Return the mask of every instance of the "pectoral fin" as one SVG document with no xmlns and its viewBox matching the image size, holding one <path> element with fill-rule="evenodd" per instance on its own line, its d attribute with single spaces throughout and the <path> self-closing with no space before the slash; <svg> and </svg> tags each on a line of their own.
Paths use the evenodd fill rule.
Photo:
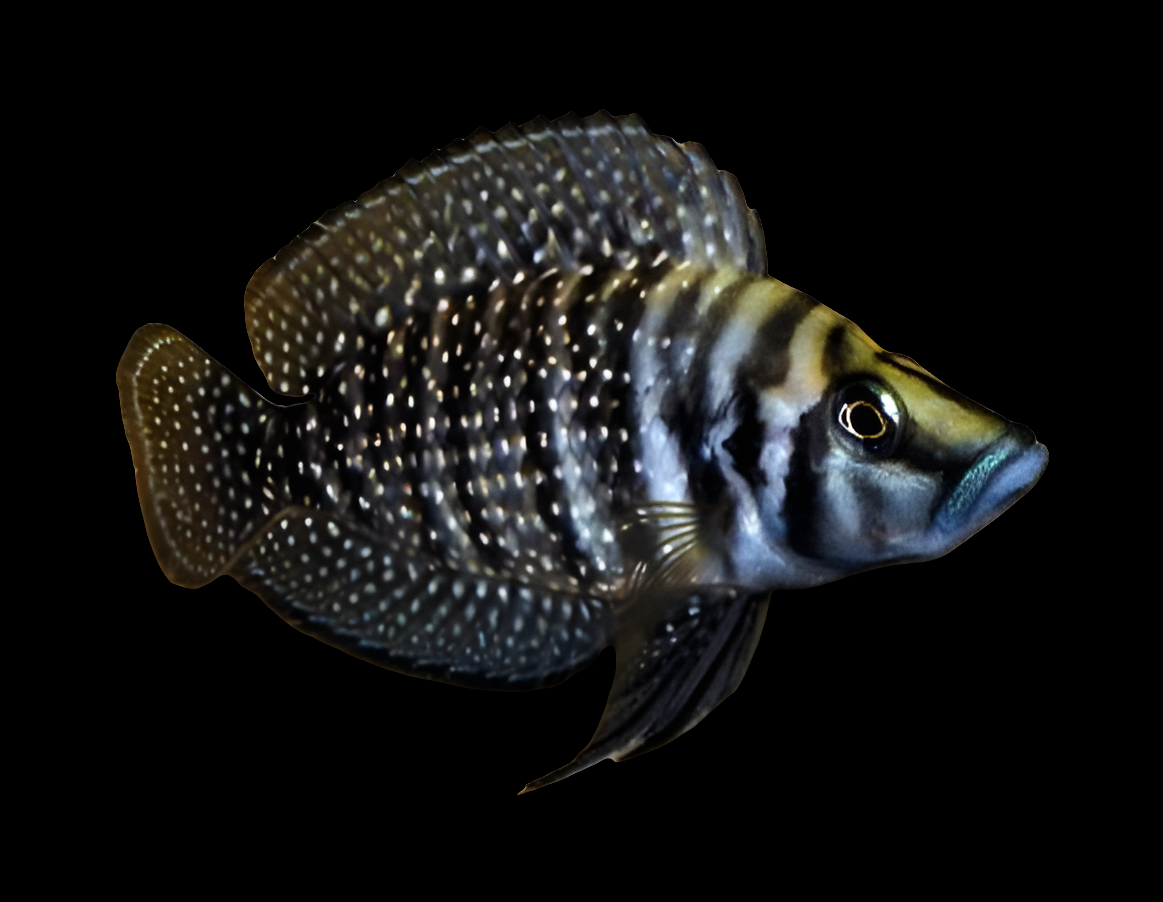
<svg viewBox="0 0 1163 902">
<path fill-rule="evenodd" d="M 730 590 L 708 588 L 653 608 L 662 610 L 662 616 L 645 618 L 641 612 L 646 606 L 635 605 L 624 617 L 620 617 L 615 645 L 617 660 L 613 686 L 595 736 L 571 763 L 525 786 L 523 794 L 561 780 L 607 758 L 619 761 L 659 748 L 693 727 L 737 688 L 745 674 L 761 634 L 769 602 L 769 593 L 746 595 Z"/>
</svg>

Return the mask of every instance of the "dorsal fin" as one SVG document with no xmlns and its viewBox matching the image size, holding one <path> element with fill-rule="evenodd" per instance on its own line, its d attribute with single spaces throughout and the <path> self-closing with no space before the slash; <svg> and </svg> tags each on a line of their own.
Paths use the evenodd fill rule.
<svg viewBox="0 0 1163 902">
<path fill-rule="evenodd" d="M 364 334 L 381 334 L 455 293 L 484 292 L 496 279 L 509 284 L 555 267 L 570 271 L 587 264 L 629 266 L 637 258 L 654 260 L 662 253 L 679 263 L 742 269 L 766 275 L 767 263 L 762 228 L 754 211 L 748 208 L 735 176 L 718 171 L 702 146 L 652 134 L 638 116 L 613 117 L 603 111 L 582 120 L 571 113 L 551 122 L 541 116 L 519 128 L 509 125 L 492 134 L 482 129 L 419 162 L 412 161 L 358 199 L 331 210 L 257 270 L 246 290 L 246 323 L 255 357 L 273 390 L 292 395 L 313 391 L 327 371 L 348 361 Z"/>
</svg>

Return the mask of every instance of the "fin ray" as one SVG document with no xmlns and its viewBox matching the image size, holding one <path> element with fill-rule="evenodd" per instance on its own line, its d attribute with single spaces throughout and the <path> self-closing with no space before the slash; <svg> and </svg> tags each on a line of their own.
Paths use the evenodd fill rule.
<svg viewBox="0 0 1163 902">
<path fill-rule="evenodd" d="M 669 587 L 688 586 L 711 542 L 708 532 L 706 511 L 691 502 L 647 502 L 634 505 L 629 515 L 620 527 L 628 554 L 637 559 L 632 569 L 630 582 L 626 595 L 631 599 L 664 591 Z"/>
<path fill-rule="evenodd" d="M 269 403 L 187 338 L 166 325 L 150 324 L 137 330 L 127 346 L 116 372 L 124 426 L 132 455 L 141 507 L 148 535 L 157 560 L 171 582 L 192 588 L 204 585 L 220 574 L 232 555 L 271 514 L 275 502 L 257 472 L 267 431 L 274 423 L 273 412 L 283 409 Z"/>
<path fill-rule="evenodd" d="M 331 210 L 258 269 L 245 291 L 246 322 L 254 356 L 273 391 L 295 395 L 314 391 L 329 369 L 351 360 L 363 335 L 378 336 L 455 292 L 484 292 L 495 279 L 508 284 L 554 267 L 572 270 L 587 262 L 629 264 L 635 258 L 664 254 L 675 261 L 767 272 L 763 234 L 734 177 L 717 170 L 703 147 L 652 134 L 637 116 L 612 117 L 604 110 L 583 120 L 571 113 L 552 122 L 540 117 L 519 128 L 509 125 L 495 133 L 481 129 L 418 162 L 412 161 L 356 200 Z"/>
<path fill-rule="evenodd" d="M 669 605 L 665 614 L 644 632 L 618 624 L 616 676 L 602 718 L 591 742 L 569 764 L 525 786 L 526 793 L 558 781 L 608 758 L 619 761 L 660 748 L 696 725 L 737 688 L 745 674 L 759 640 L 769 604 L 769 593 L 747 595 L 724 589 L 707 588 Z"/>
</svg>

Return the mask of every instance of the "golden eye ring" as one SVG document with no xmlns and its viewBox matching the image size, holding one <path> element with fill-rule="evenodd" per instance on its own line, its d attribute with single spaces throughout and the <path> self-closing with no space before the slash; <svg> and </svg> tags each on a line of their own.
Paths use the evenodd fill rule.
<svg viewBox="0 0 1163 902">
<path fill-rule="evenodd" d="M 885 435 L 887 428 L 886 419 L 876 406 L 866 401 L 856 401 L 843 405 L 839 413 L 839 421 L 842 427 L 851 434 L 863 440 L 875 440 Z M 868 407 L 876 416 L 880 423 L 880 430 L 876 433 L 867 435 L 857 431 L 851 422 L 851 412 L 858 406 Z"/>
</svg>

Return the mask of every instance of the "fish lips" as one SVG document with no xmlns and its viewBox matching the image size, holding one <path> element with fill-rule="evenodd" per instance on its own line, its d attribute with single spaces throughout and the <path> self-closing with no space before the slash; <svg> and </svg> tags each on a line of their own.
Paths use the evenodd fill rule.
<svg viewBox="0 0 1163 902">
<path fill-rule="evenodd" d="M 961 543 L 1000 515 L 1034 486 L 1048 465 L 1048 449 L 1036 440 L 1032 431 L 1019 424 L 1012 424 L 1003 437 L 985 449 L 969 467 L 938 508 L 931 527 L 931 538 L 949 548 Z"/>
</svg>

